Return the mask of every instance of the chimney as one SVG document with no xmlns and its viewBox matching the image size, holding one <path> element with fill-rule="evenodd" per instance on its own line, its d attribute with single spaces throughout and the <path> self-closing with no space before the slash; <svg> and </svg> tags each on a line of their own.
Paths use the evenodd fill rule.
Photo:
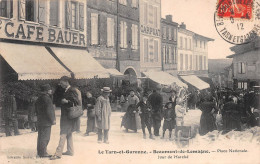
<svg viewBox="0 0 260 164">
<path fill-rule="evenodd" d="M 166 20 L 172 22 L 172 15 L 166 15 Z"/>
<path fill-rule="evenodd" d="M 186 29 L 186 23 L 185 25 L 183 21 L 180 26 L 180 28 Z"/>
</svg>

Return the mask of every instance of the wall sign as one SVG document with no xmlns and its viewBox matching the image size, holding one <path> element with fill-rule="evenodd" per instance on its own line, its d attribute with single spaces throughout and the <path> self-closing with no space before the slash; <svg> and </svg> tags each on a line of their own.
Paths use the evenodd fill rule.
<svg viewBox="0 0 260 164">
<path fill-rule="evenodd" d="M 58 28 L 53 28 L 42 25 L 37 24 L 23 23 L 0 19 L 0 38 L 7 39 L 19 40 L 37 42 L 51 43 L 68 45 L 75 46 L 80 46 L 85 47 L 86 45 L 86 38 L 83 32 L 77 31 L 65 30 Z"/>
<path fill-rule="evenodd" d="M 156 29 L 145 25 L 141 25 L 140 28 L 141 33 L 142 33 L 154 36 L 159 37 L 160 37 L 160 29 Z"/>
</svg>

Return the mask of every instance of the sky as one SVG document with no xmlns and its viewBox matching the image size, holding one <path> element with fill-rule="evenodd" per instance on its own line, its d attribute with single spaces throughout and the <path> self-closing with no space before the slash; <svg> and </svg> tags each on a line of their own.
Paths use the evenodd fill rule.
<svg viewBox="0 0 260 164">
<path fill-rule="evenodd" d="M 216 41 L 209 42 L 208 47 L 208 59 L 219 59 L 226 58 L 226 56 L 233 54 L 229 48 L 234 45 L 227 42 L 221 38 L 216 30 L 214 23 L 214 13 L 216 9 L 217 0 L 161 0 L 161 8 L 162 18 L 165 18 L 165 15 L 171 14 L 173 17 L 173 21 L 179 23 L 183 22 L 186 24 L 186 28 L 189 30 L 207 37 L 214 39 Z"/>
</svg>

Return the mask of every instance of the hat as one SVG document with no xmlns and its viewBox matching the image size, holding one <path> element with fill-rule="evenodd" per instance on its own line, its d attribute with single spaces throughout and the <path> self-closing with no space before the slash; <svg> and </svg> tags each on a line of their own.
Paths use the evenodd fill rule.
<svg viewBox="0 0 260 164">
<path fill-rule="evenodd" d="M 103 92 L 109 93 L 113 91 L 109 88 L 111 87 L 102 87 L 104 88 L 100 90 Z"/>
<path fill-rule="evenodd" d="M 40 87 L 41 89 L 41 91 L 47 91 L 52 90 L 51 86 L 49 84 L 45 84 Z"/>
<path fill-rule="evenodd" d="M 65 76 L 63 76 L 59 79 L 62 81 L 64 81 L 69 82 L 70 78 L 71 77 Z"/>
</svg>

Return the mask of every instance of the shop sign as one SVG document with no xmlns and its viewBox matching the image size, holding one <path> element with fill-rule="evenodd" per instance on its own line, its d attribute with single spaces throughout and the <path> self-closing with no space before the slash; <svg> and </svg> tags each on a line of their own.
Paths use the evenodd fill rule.
<svg viewBox="0 0 260 164">
<path fill-rule="evenodd" d="M 145 25 L 141 25 L 140 28 L 141 33 L 142 33 L 153 36 L 160 37 L 160 29 L 156 29 Z"/>
<path fill-rule="evenodd" d="M 39 42 L 50 43 L 67 45 L 76 46 L 80 46 L 85 47 L 86 45 L 86 40 L 85 35 L 81 32 L 77 31 L 65 30 L 58 28 L 47 27 L 47 26 L 37 24 L 25 23 L 14 22 L 12 21 L 0 19 L 0 38 L 7 39 L 19 40 L 35 42 Z"/>
</svg>

